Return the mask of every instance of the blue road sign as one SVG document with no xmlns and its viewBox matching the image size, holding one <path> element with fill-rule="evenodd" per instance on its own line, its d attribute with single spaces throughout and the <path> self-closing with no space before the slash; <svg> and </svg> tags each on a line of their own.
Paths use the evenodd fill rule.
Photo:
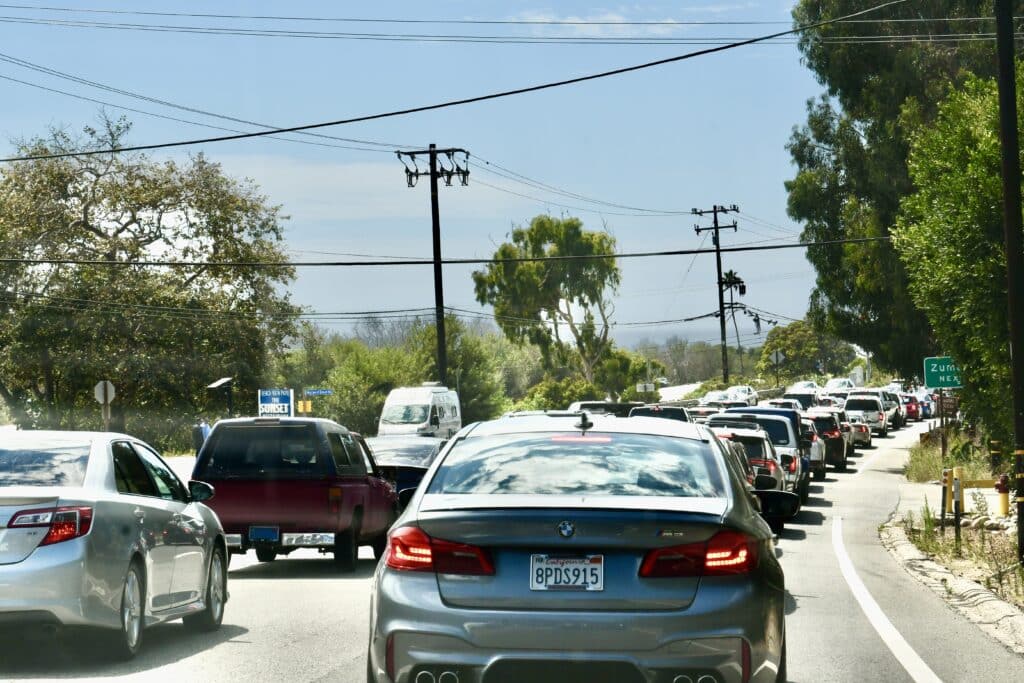
<svg viewBox="0 0 1024 683">
<path fill-rule="evenodd" d="M 329 396 L 334 394 L 333 389 L 317 388 L 312 388 L 310 389 L 305 389 L 304 393 L 306 397 L 315 396 Z"/>
<path fill-rule="evenodd" d="M 258 417 L 290 417 L 294 416 L 294 393 L 292 389 L 260 389 L 258 396 Z"/>
</svg>

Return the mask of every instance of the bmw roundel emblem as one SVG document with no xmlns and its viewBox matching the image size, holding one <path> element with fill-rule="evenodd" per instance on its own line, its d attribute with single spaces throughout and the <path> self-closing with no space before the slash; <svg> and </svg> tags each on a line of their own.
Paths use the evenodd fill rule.
<svg viewBox="0 0 1024 683">
<path fill-rule="evenodd" d="M 569 538 L 574 535 L 576 530 L 575 526 L 572 522 L 568 521 L 563 521 L 559 523 L 557 528 L 559 535 L 564 538 Z"/>
</svg>

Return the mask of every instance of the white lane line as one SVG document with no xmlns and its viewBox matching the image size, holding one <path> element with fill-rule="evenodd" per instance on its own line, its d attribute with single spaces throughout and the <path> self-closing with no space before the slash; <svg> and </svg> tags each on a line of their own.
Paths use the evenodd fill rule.
<svg viewBox="0 0 1024 683">
<path fill-rule="evenodd" d="M 875 462 L 879 457 L 882 454 L 880 450 L 876 450 L 868 459 L 858 463 L 858 471 L 853 476 L 855 479 L 865 472 L 869 470 L 869 466 Z"/>
<path fill-rule="evenodd" d="M 888 648 L 916 683 L 942 683 L 941 679 L 935 674 L 906 641 L 886 616 L 858 576 L 843 543 L 842 534 L 842 518 L 836 516 L 832 526 L 832 543 L 841 571 L 853 594 L 867 618 Z"/>
</svg>

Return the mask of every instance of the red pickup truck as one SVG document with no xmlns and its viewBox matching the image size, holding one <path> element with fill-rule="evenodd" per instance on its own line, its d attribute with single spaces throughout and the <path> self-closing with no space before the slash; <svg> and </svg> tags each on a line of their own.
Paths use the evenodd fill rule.
<svg viewBox="0 0 1024 683">
<path fill-rule="evenodd" d="M 323 553 L 332 553 L 337 566 L 344 571 L 354 570 L 359 545 L 371 545 L 378 559 L 383 554 L 388 530 L 398 515 L 398 496 L 392 485 L 381 476 L 363 439 L 332 420 L 307 418 L 244 418 L 219 421 L 199 451 L 192 478 L 214 485 L 217 499 L 209 501 L 224 527 L 227 544 L 233 554 L 255 549 L 259 561 L 267 562 L 301 547 L 317 548 Z"/>
</svg>

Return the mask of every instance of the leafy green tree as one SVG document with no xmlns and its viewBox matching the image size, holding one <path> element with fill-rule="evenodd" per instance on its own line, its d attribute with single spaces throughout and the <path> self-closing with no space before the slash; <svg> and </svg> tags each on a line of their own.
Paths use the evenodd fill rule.
<svg viewBox="0 0 1024 683">
<path fill-rule="evenodd" d="M 641 392 L 636 391 L 636 385 L 664 374 L 665 366 L 656 359 L 649 359 L 642 354 L 621 349 L 612 349 L 600 364 L 595 375 L 595 384 L 605 392 L 613 400 L 640 400 L 650 402 L 656 401 L 658 397 L 657 391 Z"/>
<path fill-rule="evenodd" d="M 296 345 L 277 358 L 274 371 L 274 381 L 277 386 L 293 388 L 297 390 L 320 386 L 326 381 L 328 373 L 334 367 L 334 360 L 331 355 L 328 335 L 324 330 L 305 320 L 300 324 L 295 341 Z"/>
<path fill-rule="evenodd" d="M 233 375 L 236 394 L 253 396 L 280 341 L 293 333 L 296 309 L 280 291 L 295 275 L 288 266 L 217 267 L 208 261 L 283 262 L 281 215 L 251 183 L 226 177 L 219 166 L 199 154 L 186 162 L 157 161 L 140 154 L 101 154 L 13 163 L 0 168 L 0 256 L 11 259 L 110 260 L 122 265 L 4 263 L 0 270 L 0 395 L 16 422 L 24 427 L 97 428 L 101 422 L 92 387 L 103 378 L 116 386 L 113 427 L 134 432 L 162 447 L 188 444 L 188 426 L 200 413 L 223 411 L 222 397 L 204 389 L 213 379 Z M 20 155 L 36 155 L 122 146 L 129 126 L 124 121 L 107 121 L 78 139 L 61 130 L 18 145 Z M 176 267 L 145 267 L 133 264 L 152 259 L 186 263 Z"/>
<path fill-rule="evenodd" d="M 573 402 L 580 401 L 603 400 L 604 394 L 594 385 L 579 378 L 573 377 L 559 379 L 548 377 L 532 387 L 524 398 L 512 406 L 516 410 L 565 410 Z"/>
<path fill-rule="evenodd" d="M 514 261 L 521 258 L 559 256 L 592 256 L 615 253 L 615 240 L 609 233 L 585 230 L 581 221 L 572 217 L 561 219 L 545 215 L 534 217 L 528 228 L 514 228 L 510 241 L 500 245 L 493 257 L 505 262 L 488 264 L 484 270 L 473 272 L 476 296 L 479 303 L 493 306 L 498 324 L 509 339 L 516 343 L 528 342 L 538 346 L 549 369 L 568 363 L 588 382 L 593 382 L 596 368 L 610 348 L 610 317 L 613 311 L 607 292 L 615 292 L 621 276 L 613 258 L 596 258 L 537 261 Z"/>
<path fill-rule="evenodd" d="M 490 354 L 480 335 L 473 332 L 465 323 L 453 316 L 447 316 L 445 321 L 449 365 L 448 369 L 449 387 L 457 389 L 461 405 L 463 424 L 490 419 L 499 415 L 505 407 L 505 398 L 502 389 L 501 374 L 497 367 L 498 359 Z M 438 376 L 436 361 L 437 338 L 435 324 L 421 324 L 413 331 L 408 346 L 409 352 L 424 379 L 434 379 Z"/>
<path fill-rule="evenodd" d="M 390 390 L 402 386 L 416 386 L 426 378 L 422 366 L 406 347 L 391 347 L 369 348 L 361 340 L 345 340 L 335 349 L 340 361 L 329 373 L 325 384 L 335 392 L 317 404 L 317 413 L 335 420 L 348 428 L 366 435 L 375 435 L 385 400 Z"/>
<path fill-rule="evenodd" d="M 803 239 L 812 241 L 887 236 L 894 227 L 901 199 L 915 189 L 907 170 L 908 129 L 901 115 L 905 107 L 914 107 L 923 122 L 932 120 L 942 96 L 969 73 L 991 74 L 996 66 L 991 42 L 985 41 L 950 43 L 923 41 L 917 42 L 851 39 L 868 31 L 881 37 L 912 33 L 937 37 L 979 28 L 974 22 L 926 21 L 921 17 L 956 18 L 988 16 L 992 4 L 978 1 L 929 0 L 923 3 L 903 3 L 874 12 L 870 18 L 905 20 L 876 23 L 841 22 L 802 32 L 799 47 L 806 62 L 828 94 L 809 102 L 807 124 L 793 132 L 788 148 L 798 169 L 796 177 L 786 183 L 789 216 L 804 223 Z M 806 254 L 818 273 L 808 316 L 815 327 L 856 344 L 871 352 L 880 362 L 904 374 L 912 374 L 933 344 L 927 320 L 909 298 L 905 268 L 890 244 L 881 242 L 813 247 Z M 863 9 L 855 0 L 800 0 L 792 12 L 796 23 L 808 24 Z"/>
<path fill-rule="evenodd" d="M 1002 233 L 1000 155 L 997 89 L 994 80 L 971 78 L 941 105 L 938 117 L 927 125 L 919 125 L 912 138 L 909 170 L 917 191 L 906 198 L 894 243 L 907 269 L 914 301 L 927 315 L 937 335 L 940 350 L 954 357 L 959 366 L 964 384 L 961 394 L 966 411 L 982 419 L 993 433 L 1008 441 L 1011 430 L 1011 413 L 1006 387 L 1010 384 L 1005 256 Z M 1024 71 L 1017 69 L 1018 127 L 1024 122 Z M 920 363 L 913 374 L 920 375 Z"/>
<path fill-rule="evenodd" d="M 774 327 L 769 331 L 756 369 L 766 376 L 774 376 L 776 369 L 770 358 L 775 351 L 781 351 L 785 358 L 779 368 L 779 376 L 785 378 L 815 376 L 823 374 L 842 374 L 857 355 L 852 346 L 827 335 L 817 333 L 809 323 L 802 321 L 797 321 L 785 326 Z"/>
</svg>

